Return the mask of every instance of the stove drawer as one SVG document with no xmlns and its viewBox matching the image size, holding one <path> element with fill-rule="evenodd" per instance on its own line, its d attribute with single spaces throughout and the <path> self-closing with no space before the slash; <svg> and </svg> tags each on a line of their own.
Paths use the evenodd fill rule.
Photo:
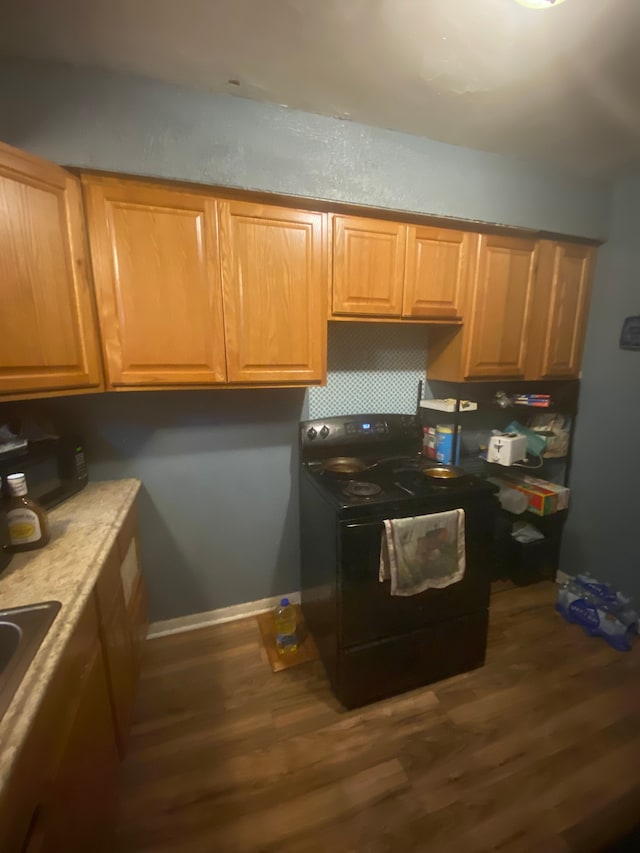
<svg viewBox="0 0 640 853">
<path fill-rule="evenodd" d="M 341 525 L 338 588 L 338 596 L 340 603 L 339 643 L 342 649 L 404 634 L 471 614 L 488 607 L 493 558 L 493 525 L 495 516 L 492 506 L 487 510 L 466 508 L 466 566 L 464 578 L 459 582 L 443 589 L 434 589 L 409 597 L 390 596 L 390 581 L 379 583 L 378 574 L 381 538 L 384 530 L 383 521 L 346 522 Z"/>
<path fill-rule="evenodd" d="M 336 694 L 345 707 L 352 708 L 447 678 L 476 668 L 484 664 L 488 623 L 488 610 L 484 609 L 472 614 L 435 625 L 407 634 L 344 651 L 339 655 L 337 677 L 334 684 Z"/>
</svg>

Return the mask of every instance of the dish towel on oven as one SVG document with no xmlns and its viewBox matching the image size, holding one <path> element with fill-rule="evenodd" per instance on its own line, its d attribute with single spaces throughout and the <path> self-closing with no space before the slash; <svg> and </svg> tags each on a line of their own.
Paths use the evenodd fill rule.
<svg viewBox="0 0 640 853">
<path fill-rule="evenodd" d="M 391 579 L 391 595 L 410 596 L 431 588 L 443 588 L 462 580 L 465 570 L 465 514 L 463 509 L 455 509 L 447 512 L 384 521 L 385 528 L 381 538 L 379 573 L 380 582 Z"/>
</svg>

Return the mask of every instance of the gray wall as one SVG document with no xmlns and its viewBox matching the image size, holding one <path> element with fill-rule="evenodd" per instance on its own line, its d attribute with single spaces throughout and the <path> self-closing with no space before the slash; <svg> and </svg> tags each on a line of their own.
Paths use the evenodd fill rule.
<svg viewBox="0 0 640 853">
<path fill-rule="evenodd" d="M 223 96 L 209 96 L 150 81 L 59 67 L 0 63 L 0 138 L 60 163 L 214 183 L 488 221 L 594 237 L 607 234 L 609 194 L 608 187 L 530 164 L 414 137 Z M 146 485 L 142 500 L 142 542 L 150 581 L 152 617 L 159 619 L 265 597 L 299 587 L 296 485 L 291 476 L 296 450 L 296 424 L 306 410 L 302 392 L 262 390 L 102 395 L 51 402 L 55 413 L 84 433 L 89 445 L 90 476 L 95 479 L 138 475 Z"/>
<path fill-rule="evenodd" d="M 150 607 L 154 620 L 200 612 L 299 589 L 297 458 L 297 423 L 304 415 L 304 390 L 224 390 L 101 394 L 62 398 L 21 406 L 23 412 L 45 412 L 60 430 L 76 431 L 86 438 L 90 480 L 138 477 L 144 485 L 139 500 L 142 558 L 150 594 Z"/>
<path fill-rule="evenodd" d="M 640 606 L 640 564 L 638 531 L 640 523 L 640 352 L 621 350 L 618 345 L 622 323 L 626 316 L 640 314 L 640 178 L 618 183 L 615 191 L 609 243 L 600 250 L 584 357 L 579 414 L 574 445 L 574 458 L 571 475 L 572 505 L 563 540 L 561 568 L 571 575 L 585 570 L 597 577 L 608 579 L 632 595 Z"/>
<path fill-rule="evenodd" d="M 147 80 L 51 65 L 44 66 L 0 62 L 0 139 L 65 164 L 248 188 L 548 230 L 589 237 L 606 237 L 609 188 L 605 183 L 574 177 L 529 163 L 407 135 L 223 95 L 210 95 Z"/>
</svg>

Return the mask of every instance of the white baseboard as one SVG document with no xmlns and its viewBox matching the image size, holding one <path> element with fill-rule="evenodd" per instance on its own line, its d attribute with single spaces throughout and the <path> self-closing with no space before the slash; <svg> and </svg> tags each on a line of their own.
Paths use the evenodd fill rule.
<svg viewBox="0 0 640 853">
<path fill-rule="evenodd" d="M 273 610 L 284 596 L 279 595 L 259 600 L 238 604 L 214 610 L 156 622 L 150 624 L 147 637 L 149 639 L 180 633 L 244 618 Z M 301 599 L 299 590 L 286 594 L 286 596 L 292 604 L 299 604 Z"/>
</svg>

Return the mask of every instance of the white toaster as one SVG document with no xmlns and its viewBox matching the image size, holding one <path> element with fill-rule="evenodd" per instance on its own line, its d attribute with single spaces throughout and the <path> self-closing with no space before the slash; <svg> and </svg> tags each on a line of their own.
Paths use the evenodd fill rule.
<svg viewBox="0 0 640 853">
<path fill-rule="evenodd" d="M 526 460 L 527 456 L 527 436 L 516 433 L 504 433 L 497 435 L 490 436 L 488 448 L 487 461 L 505 466 L 510 466 L 516 462 Z"/>
</svg>

